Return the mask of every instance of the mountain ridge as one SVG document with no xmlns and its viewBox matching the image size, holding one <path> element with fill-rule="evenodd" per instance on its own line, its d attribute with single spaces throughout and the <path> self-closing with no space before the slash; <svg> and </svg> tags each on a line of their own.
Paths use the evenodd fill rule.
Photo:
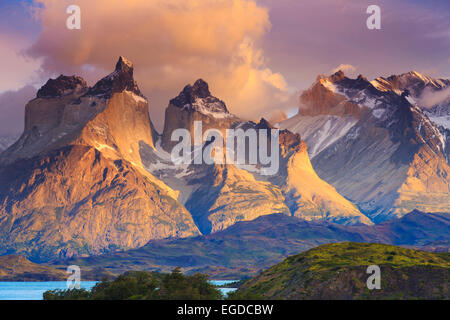
<svg viewBox="0 0 450 320">
<path fill-rule="evenodd" d="M 45 260 L 76 255 L 87 255 L 142 246 L 151 239 L 159 238 L 198 235 L 199 231 L 186 208 L 177 200 L 178 194 L 163 182 L 150 174 L 143 166 L 140 151 L 142 144 L 154 149 L 153 129 L 149 115 L 147 102 L 139 93 L 137 85 L 133 78 L 133 65 L 121 56 L 114 72 L 101 80 L 91 88 L 84 87 L 80 77 L 60 77 L 56 80 L 49 80 L 35 99 L 26 106 L 26 126 L 20 139 L 0 155 L 1 204 L 0 209 L 0 235 L 3 240 L 0 249 L 1 254 L 13 252 Z"/>
<path fill-rule="evenodd" d="M 414 209 L 425 211 L 450 211 L 449 167 L 446 144 L 441 128 L 432 123 L 422 109 L 418 107 L 407 89 L 394 91 L 390 88 L 380 91 L 362 75 L 355 79 L 347 78 L 342 71 L 328 77 L 320 76 L 312 86 L 301 95 L 301 104 L 298 115 L 279 124 L 280 129 L 288 129 L 301 134 L 308 143 L 313 165 L 320 177 L 330 183 L 343 195 L 357 204 L 360 209 L 376 223 L 402 215 Z M 342 105 L 349 104 L 358 107 L 359 111 L 343 112 Z"/>
<path fill-rule="evenodd" d="M 391 244 L 419 249 L 448 251 L 450 240 L 450 218 L 448 213 L 437 213 L 429 214 L 415 211 L 399 219 L 372 226 L 345 226 L 325 221 L 306 221 L 302 219 L 279 214 L 262 216 L 252 221 L 241 221 L 222 231 L 212 234 L 192 238 L 152 241 L 143 247 L 125 252 L 59 261 L 54 265 L 76 264 L 84 268 L 103 268 L 114 274 L 119 274 L 127 270 L 153 270 L 167 272 L 176 267 L 181 267 L 187 273 L 203 272 L 217 278 L 234 279 L 255 274 L 260 270 L 280 262 L 288 256 L 307 250 L 322 244 L 348 241 Z"/>
</svg>

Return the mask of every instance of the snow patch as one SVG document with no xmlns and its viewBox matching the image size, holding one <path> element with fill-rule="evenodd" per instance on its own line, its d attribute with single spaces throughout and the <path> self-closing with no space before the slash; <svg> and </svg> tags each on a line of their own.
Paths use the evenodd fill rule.
<svg viewBox="0 0 450 320">
<path fill-rule="evenodd" d="M 135 102 L 139 103 L 140 102 L 145 103 L 149 103 L 146 101 L 148 100 L 143 97 L 138 95 L 133 92 L 129 91 L 123 91 L 128 94 L 133 98 Z"/>
<path fill-rule="evenodd" d="M 311 116 L 302 116 L 298 115 L 290 119 L 284 121 L 279 124 L 280 129 L 286 129 L 292 132 L 300 134 L 303 140 L 307 141 L 309 155 L 311 159 L 346 135 L 350 130 L 357 123 L 357 119 L 351 116 L 344 117 L 327 115 Z"/>
<path fill-rule="evenodd" d="M 192 109 L 204 115 L 213 117 L 217 119 L 233 118 L 234 116 L 228 112 L 224 111 L 224 107 L 223 102 L 219 101 L 211 102 L 203 98 L 197 98 L 192 104 L 186 104 L 183 108 L 184 110 L 188 109 Z"/>
<path fill-rule="evenodd" d="M 377 90 L 384 92 L 390 91 L 391 89 L 391 85 L 388 81 L 383 78 L 378 78 L 370 82 Z"/>
<path fill-rule="evenodd" d="M 331 91 L 335 93 L 337 91 L 336 87 L 332 82 L 327 79 L 320 79 L 320 83 L 326 88 Z"/>
<path fill-rule="evenodd" d="M 411 96 L 407 96 L 405 97 L 406 99 L 410 104 L 414 106 L 416 105 L 416 101 Z"/>
<path fill-rule="evenodd" d="M 377 110 L 373 110 L 372 114 L 378 119 L 379 119 L 384 115 L 385 111 L 384 109 L 375 109 Z"/>
<path fill-rule="evenodd" d="M 434 116 L 425 112 L 429 118 L 431 122 L 432 122 L 438 126 L 441 126 L 445 128 L 446 129 L 450 130 L 450 115 L 444 116 Z"/>
</svg>

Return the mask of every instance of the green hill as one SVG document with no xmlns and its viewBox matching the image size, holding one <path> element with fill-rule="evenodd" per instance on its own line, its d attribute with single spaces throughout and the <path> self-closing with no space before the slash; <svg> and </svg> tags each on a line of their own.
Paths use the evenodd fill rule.
<svg viewBox="0 0 450 320">
<path fill-rule="evenodd" d="M 326 244 L 288 258 L 244 283 L 233 298 L 248 298 L 285 299 L 295 300 L 300 299 L 449 299 L 448 285 L 450 278 L 450 253 L 432 253 L 388 245 L 345 242 L 345 243 Z M 381 289 L 369 290 L 366 283 L 370 275 L 366 273 L 368 265 L 378 265 L 381 270 Z"/>
</svg>

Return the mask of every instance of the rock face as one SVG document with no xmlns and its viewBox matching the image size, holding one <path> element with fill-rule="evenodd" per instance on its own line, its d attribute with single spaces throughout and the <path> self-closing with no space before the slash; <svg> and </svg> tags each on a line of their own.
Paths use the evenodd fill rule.
<svg viewBox="0 0 450 320">
<path fill-rule="evenodd" d="M 399 75 L 393 75 L 387 78 L 381 77 L 376 79 L 371 82 L 374 87 L 381 91 L 387 92 L 388 91 L 396 91 L 400 93 L 404 91 L 404 90 L 408 90 L 411 96 L 416 99 L 420 98 L 424 92 L 425 89 L 429 89 L 431 91 L 439 91 L 446 88 L 450 85 L 450 80 L 446 79 L 436 79 L 421 74 L 416 71 L 413 71 Z"/>
<path fill-rule="evenodd" d="M 161 140 L 161 148 L 157 147 L 156 153 L 150 150 L 143 156 L 146 168 L 173 188 L 179 190 L 181 200 L 192 214 L 201 231 L 207 233 L 219 231 L 239 221 L 248 221 L 264 215 L 279 213 L 301 217 L 308 220 L 324 220 L 347 224 L 361 223 L 372 224 L 370 220 L 360 212 L 356 206 L 337 193 L 335 189 L 317 176 L 309 160 L 305 145 L 300 136 L 286 131 L 281 134 L 278 144 L 280 158 L 280 167 L 278 173 L 272 176 L 261 175 L 262 164 L 250 165 L 229 164 L 223 165 L 211 165 L 201 164 L 185 166 L 174 166 L 171 162 L 169 153 L 174 143 L 170 141 L 173 130 L 180 128 L 187 129 L 194 136 L 193 121 L 202 121 L 203 133 L 210 129 L 218 129 L 224 138 L 227 129 L 256 130 L 267 130 L 273 128 L 264 118 L 258 123 L 242 121 L 228 112 L 224 103 L 210 94 L 207 83 L 199 79 L 193 86 L 187 85 L 177 98 L 172 99 L 166 111 L 165 127 Z M 246 148 L 246 159 L 248 159 L 250 150 Z M 261 146 L 258 141 L 258 152 Z M 236 153 L 237 143 L 234 150 Z M 182 177 L 183 182 L 178 178 Z"/>
<path fill-rule="evenodd" d="M 400 216 L 415 209 L 428 212 L 450 212 L 450 185 L 447 142 L 442 130 L 432 122 L 415 102 L 409 91 L 400 91 L 401 84 L 406 82 L 394 77 L 389 80 L 379 78 L 371 83 L 361 76 L 356 79 L 349 79 L 340 72 L 330 77 L 319 77 L 312 87 L 303 94 L 301 100 L 302 104 L 298 115 L 279 124 L 282 129 L 287 129 L 300 134 L 307 141 L 313 165 L 320 177 L 335 187 L 337 191 L 357 204 L 361 211 L 377 222 Z M 358 107 L 358 110 L 342 107 L 350 104 Z M 410 80 L 416 85 L 410 90 L 416 92 L 418 87 L 417 82 Z"/>
<path fill-rule="evenodd" d="M 323 244 L 350 241 L 364 243 L 368 242 L 398 245 L 412 247 L 420 250 L 441 251 L 447 252 L 450 244 L 450 218 L 448 214 L 413 212 L 399 219 L 392 220 L 378 225 L 368 226 L 364 225 L 346 226 L 320 221 L 307 221 L 282 214 L 266 215 L 251 221 L 239 222 L 223 231 L 198 237 L 183 239 L 168 239 L 148 242 L 144 247 L 123 252 L 111 253 L 99 257 L 71 259 L 60 264 L 63 265 L 75 264 L 83 267 L 102 268 L 107 267 L 110 272 L 118 274 L 131 270 L 161 270 L 169 272 L 179 265 L 186 272 L 191 273 L 200 272 L 209 274 L 214 279 L 236 279 L 246 276 L 254 276 L 262 270 L 281 262 L 288 257 L 313 248 Z"/>
<path fill-rule="evenodd" d="M 284 197 L 279 187 L 268 182 L 261 181 L 257 181 L 252 174 L 233 165 L 217 165 L 204 168 L 204 172 L 198 174 L 201 178 L 202 182 L 199 186 L 190 196 L 186 203 L 186 207 L 192 214 L 194 219 L 202 232 L 206 234 L 222 230 L 240 221 L 250 221 L 262 216 L 277 213 L 281 213 L 286 215 L 290 215 L 290 211 L 286 205 Z"/>
<path fill-rule="evenodd" d="M 47 83 L 39 92 L 38 96 L 26 106 L 25 130 L 20 139 L 0 156 L 0 179 L 2 183 L 0 190 L 0 233 L 2 240 L 0 252 L 14 252 L 23 253 L 36 260 L 48 260 L 75 255 L 89 255 L 141 246 L 151 239 L 192 236 L 200 234 L 189 213 L 177 199 L 177 193 L 143 169 L 140 153 L 141 146 L 153 148 L 153 131 L 148 112 L 148 103 L 142 96 L 133 78 L 133 65 L 121 56 L 114 72 L 101 80 L 92 88 L 86 88 L 80 77 L 60 77 Z"/>
<path fill-rule="evenodd" d="M 191 132 L 192 142 L 194 146 L 194 121 L 201 121 L 203 126 L 203 131 L 210 129 L 214 129 L 221 130 L 225 137 L 225 130 L 231 127 L 240 121 L 237 117 L 229 113 L 224 102 L 211 95 L 208 84 L 203 80 L 199 78 L 192 86 L 188 84 L 177 97 L 171 100 L 165 114 L 165 122 L 162 137 L 162 146 L 166 151 L 171 152 L 173 146 L 178 143 L 171 141 L 172 132 L 177 129 L 186 129 Z"/>
<path fill-rule="evenodd" d="M 50 79 L 42 88 L 38 90 L 37 94 L 37 98 L 55 98 L 60 97 L 78 92 L 84 92 L 87 88 L 87 83 L 81 77 L 75 76 L 67 76 L 61 75 L 56 79 Z"/>
<path fill-rule="evenodd" d="M 356 103 L 351 102 L 342 95 L 334 93 L 334 83 L 340 81 L 344 80 L 345 77 L 343 72 L 340 71 L 328 78 L 323 76 L 319 76 L 316 81 L 317 85 L 312 86 L 309 90 L 303 92 L 300 97 L 301 106 L 299 110 L 298 114 L 304 116 L 331 115 L 343 116 L 347 115 L 351 115 L 358 117 L 360 109 Z M 329 89 L 330 90 L 323 90 L 322 87 Z"/>
<path fill-rule="evenodd" d="M 240 119 L 229 112 L 224 102 L 212 95 L 206 82 L 201 79 L 185 87 L 168 105 L 163 135 L 156 134 L 149 116 L 148 103 L 133 78 L 133 64 L 121 56 L 113 72 L 89 88 L 79 76 L 63 76 L 49 80 L 26 106 L 24 131 L 18 140 L 0 155 L 0 254 L 19 253 L 38 261 L 97 254 L 140 247 L 155 239 L 187 237 L 218 232 L 240 222 L 278 213 L 311 221 L 334 222 L 343 225 L 370 224 L 401 216 L 415 209 L 430 212 L 450 212 L 449 194 L 448 135 L 415 104 L 413 95 L 419 95 L 431 85 L 436 90 L 445 90 L 446 82 L 427 79 L 428 83 L 421 87 L 416 80 L 386 79 L 370 82 L 362 76 L 350 80 L 341 71 L 329 77 L 320 76 L 310 89 L 302 94 L 299 115 L 277 125 L 281 129 L 275 149 L 271 147 L 272 138 L 262 142 L 260 138 L 245 150 L 245 160 L 249 159 L 252 152 L 260 154 L 263 143 L 280 154 L 277 174 L 264 175 L 268 164 L 204 163 L 173 163 L 170 152 L 179 141 L 171 141 L 175 129 L 186 129 L 191 135 L 192 151 L 206 151 L 211 142 L 195 140 L 194 121 L 202 121 L 202 135 L 209 129 L 218 129 L 225 138 L 227 129 L 244 130 L 270 130 L 275 128 L 264 119 L 257 123 Z"/>
<path fill-rule="evenodd" d="M 68 145 L 82 144 L 92 146 L 114 158 L 124 158 L 140 166 L 139 143 L 144 143 L 153 148 L 153 128 L 148 113 L 148 104 L 133 79 L 133 68 L 130 62 L 125 63 L 126 59 L 121 56 L 114 72 L 101 80 L 92 88 L 87 88 L 80 85 L 86 83 L 81 78 L 61 76 L 55 80 L 49 80 L 43 88 L 38 91 L 38 97 L 30 102 L 25 109 L 25 127 L 24 132 L 18 141 L 2 154 L 0 158 L 0 163 L 10 163 L 22 158 L 30 158 L 43 152 Z M 55 93 L 42 99 L 42 92 Z M 64 95 L 59 94 L 64 91 Z"/>
<path fill-rule="evenodd" d="M 341 195 L 330 185 L 319 177 L 316 173 L 311 164 L 307 150 L 307 146 L 305 142 L 301 140 L 300 136 L 284 130 L 281 134 L 280 142 L 282 162 L 280 173 L 275 177 L 269 178 L 273 183 L 280 186 L 285 196 L 287 205 L 294 216 L 307 220 L 322 220 L 344 224 L 372 224 L 369 218 L 362 214 L 356 206 Z"/>
<path fill-rule="evenodd" d="M 116 65 L 115 70 L 113 73 L 99 81 L 95 86 L 89 89 L 87 95 L 89 96 L 93 96 L 109 98 L 115 93 L 120 93 L 125 91 L 130 92 L 145 99 L 140 90 L 133 76 L 134 71 L 133 64 L 125 58 L 121 56 L 118 61 Z"/>
</svg>

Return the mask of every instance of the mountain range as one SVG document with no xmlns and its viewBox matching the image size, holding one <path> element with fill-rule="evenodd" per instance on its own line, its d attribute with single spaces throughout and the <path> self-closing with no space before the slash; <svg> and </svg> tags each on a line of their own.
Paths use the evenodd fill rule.
<svg viewBox="0 0 450 320">
<path fill-rule="evenodd" d="M 426 91 L 437 93 L 448 88 L 449 80 L 439 80 L 423 76 L 416 72 L 383 78 L 378 78 L 370 82 L 363 75 L 354 80 L 346 77 L 342 71 L 329 76 L 319 76 L 312 86 L 301 95 L 298 115 L 278 124 L 280 128 L 287 129 L 300 134 L 307 143 L 312 163 L 319 176 L 336 188 L 337 191 L 356 204 L 361 211 L 376 223 L 401 216 L 415 209 L 427 212 L 450 212 L 449 126 L 446 115 L 450 105 L 444 102 L 431 108 L 423 108 L 418 103 Z"/>
<path fill-rule="evenodd" d="M 345 242 L 349 241 L 361 243 L 380 243 L 436 252 L 449 252 L 450 242 L 450 217 L 444 213 L 424 213 L 415 211 L 401 218 L 370 226 L 364 225 L 346 226 L 324 221 L 310 221 L 281 214 L 263 216 L 251 221 L 240 222 L 224 230 L 210 235 L 178 239 L 164 239 L 151 241 L 143 247 L 122 252 L 117 252 L 96 256 L 58 260 L 47 264 L 59 268 L 72 264 L 79 265 L 84 273 L 92 274 L 95 269 L 102 274 L 108 273 L 117 275 L 130 270 L 146 270 L 168 272 L 179 266 L 189 274 L 197 272 L 205 273 L 216 279 L 240 279 L 247 276 L 251 276 L 282 261 L 287 257 L 324 244 Z"/>
<path fill-rule="evenodd" d="M 367 228 L 376 223 L 398 218 L 416 209 L 426 212 L 450 212 L 449 128 L 445 124 L 447 103 L 425 109 L 417 103 L 424 93 L 446 90 L 449 80 L 437 80 L 412 73 L 370 82 L 362 76 L 350 80 L 341 71 L 329 77 L 322 76 L 302 94 L 298 116 L 273 125 L 263 119 L 258 122 L 244 120 L 229 112 L 225 102 L 212 95 L 206 82 L 200 79 L 187 86 L 168 104 L 163 132 L 159 135 L 150 119 L 148 102 L 134 79 L 134 66 L 128 59 L 120 57 L 113 72 L 90 87 L 80 76 L 62 76 L 48 81 L 25 107 L 25 128 L 19 139 L 0 154 L 0 255 L 19 254 L 39 262 L 90 256 L 139 248 L 163 239 L 206 237 L 233 227 L 237 222 L 252 221 L 264 216 L 299 218 L 308 223 L 337 224 L 343 234 L 354 227 Z M 229 129 L 280 130 L 278 145 L 280 157 L 277 175 L 263 175 L 263 165 L 215 164 L 186 164 L 172 162 L 171 152 L 177 143 L 171 139 L 175 129 L 186 129 L 194 138 L 196 121 L 202 121 L 202 133 L 214 128 L 224 134 Z M 209 142 L 203 141 L 197 146 L 194 141 L 191 153 L 197 148 L 205 151 Z"/>
</svg>

